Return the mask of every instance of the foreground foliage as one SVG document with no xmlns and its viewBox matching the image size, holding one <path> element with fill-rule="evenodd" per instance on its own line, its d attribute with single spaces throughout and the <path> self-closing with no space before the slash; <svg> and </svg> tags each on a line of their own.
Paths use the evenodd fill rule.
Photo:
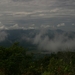
<svg viewBox="0 0 75 75">
<path fill-rule="evenodd" d="M 0 75 L 75 75 L 75 52 L 63 52 L 53 53 L 49 55 L 45 55 L 41 58 L 37 59 L 35 59 L 34 54 L 31 53 L 27 54 L 27 50 L 20 46 L 19 45 L 18 43 L 14 43 L 13 45 L 7 48 L 3 47 L 0 47 Z"/>
</svg>

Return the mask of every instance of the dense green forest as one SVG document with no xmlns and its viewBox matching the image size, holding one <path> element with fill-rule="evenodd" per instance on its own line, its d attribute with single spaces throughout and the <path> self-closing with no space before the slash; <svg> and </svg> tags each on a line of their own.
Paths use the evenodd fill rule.
<svg viewBox="0 0 75 75">
<path fill-rule="evenodd" d="M 34 57 L 38 55 L 38 54 L 36 55 L 32 53 L 27 53 L 27 49 L 26 49 L 21 46 L 20 47 L 18 43 L 15 43 L 9 47 L 4 47 L 0 46 L 0 75 L 75 75 L 75 52 L 68 51 L 62 52 L 52 53 L 47 55 L 47 54 L 41 57 L 42 56 L 39 56 L 40 58 L 37 57 L 37 58 Z"/>
</svg>

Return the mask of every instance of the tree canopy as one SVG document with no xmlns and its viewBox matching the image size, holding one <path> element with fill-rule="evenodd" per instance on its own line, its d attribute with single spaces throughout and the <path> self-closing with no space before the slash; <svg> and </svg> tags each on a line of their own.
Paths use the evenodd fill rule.
<svg viewBox="0 0 75 75">
<path fill-rule="evenodd" d="M 19 43 L 15 42 L 17 43 L 15 43 L 9 47 L 4 47 L 0 46 L 0 75 L 75 75 L 75 52 L 63 52 L 53 53 L 49 55 L 45 55 L 41 58 L 37 59 L 35 59 L 34 54 L 30 53 L 31 54 L 27 54 L 27 49 L 26 49 L 19 45 Z M 38 55 L 37 53 L 36 57 Z"/>
</svg>

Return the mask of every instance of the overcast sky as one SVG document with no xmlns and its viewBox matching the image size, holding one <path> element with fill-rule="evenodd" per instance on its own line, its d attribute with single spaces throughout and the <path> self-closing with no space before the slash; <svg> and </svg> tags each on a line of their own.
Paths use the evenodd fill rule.
<svg viewBox="0 0 75 75">
<path fill-rule="evenodd" d="M 25 29 L 29 28 L 27 29 L 42 28 L 58 29 L 69 30 L 74 31 L 75 29 L 75 0 L 0 0 L 0 29 Z"/>
</svg>

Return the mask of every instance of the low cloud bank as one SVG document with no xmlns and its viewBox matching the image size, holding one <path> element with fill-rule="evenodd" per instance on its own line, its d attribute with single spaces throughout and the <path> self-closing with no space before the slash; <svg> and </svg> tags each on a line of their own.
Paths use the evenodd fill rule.
<svg viewBox="0 0 75 75">
<path fill-rule="evenodd" d="M 0 42 L 4 41 L 7 37 L 8 35 L 8 33 L 4 31 L 0 31 Z"/>
<path fill-rule="evenodd" d="M 38 47 L 40 50 L 44 50 L 52 52 L 63 51 L 70 50 L 70 51 L 75 49 L 75 35 L 73 36 L 74 38 L 67 37 L 71 34 L 66 35 L 66 32 L 61 34 L 60 34 L 56 32 L 55 31 L 54 36 L 51 40 L 48 35 L 44 35 L 47 33 L 43 31 L 45 30 L 42 31 L 38 34 L 35 36 L 34 40 L 34 44 L 38 45 Z M 43 36 L 45 37 L 42 37 Z"/>
</svg>

